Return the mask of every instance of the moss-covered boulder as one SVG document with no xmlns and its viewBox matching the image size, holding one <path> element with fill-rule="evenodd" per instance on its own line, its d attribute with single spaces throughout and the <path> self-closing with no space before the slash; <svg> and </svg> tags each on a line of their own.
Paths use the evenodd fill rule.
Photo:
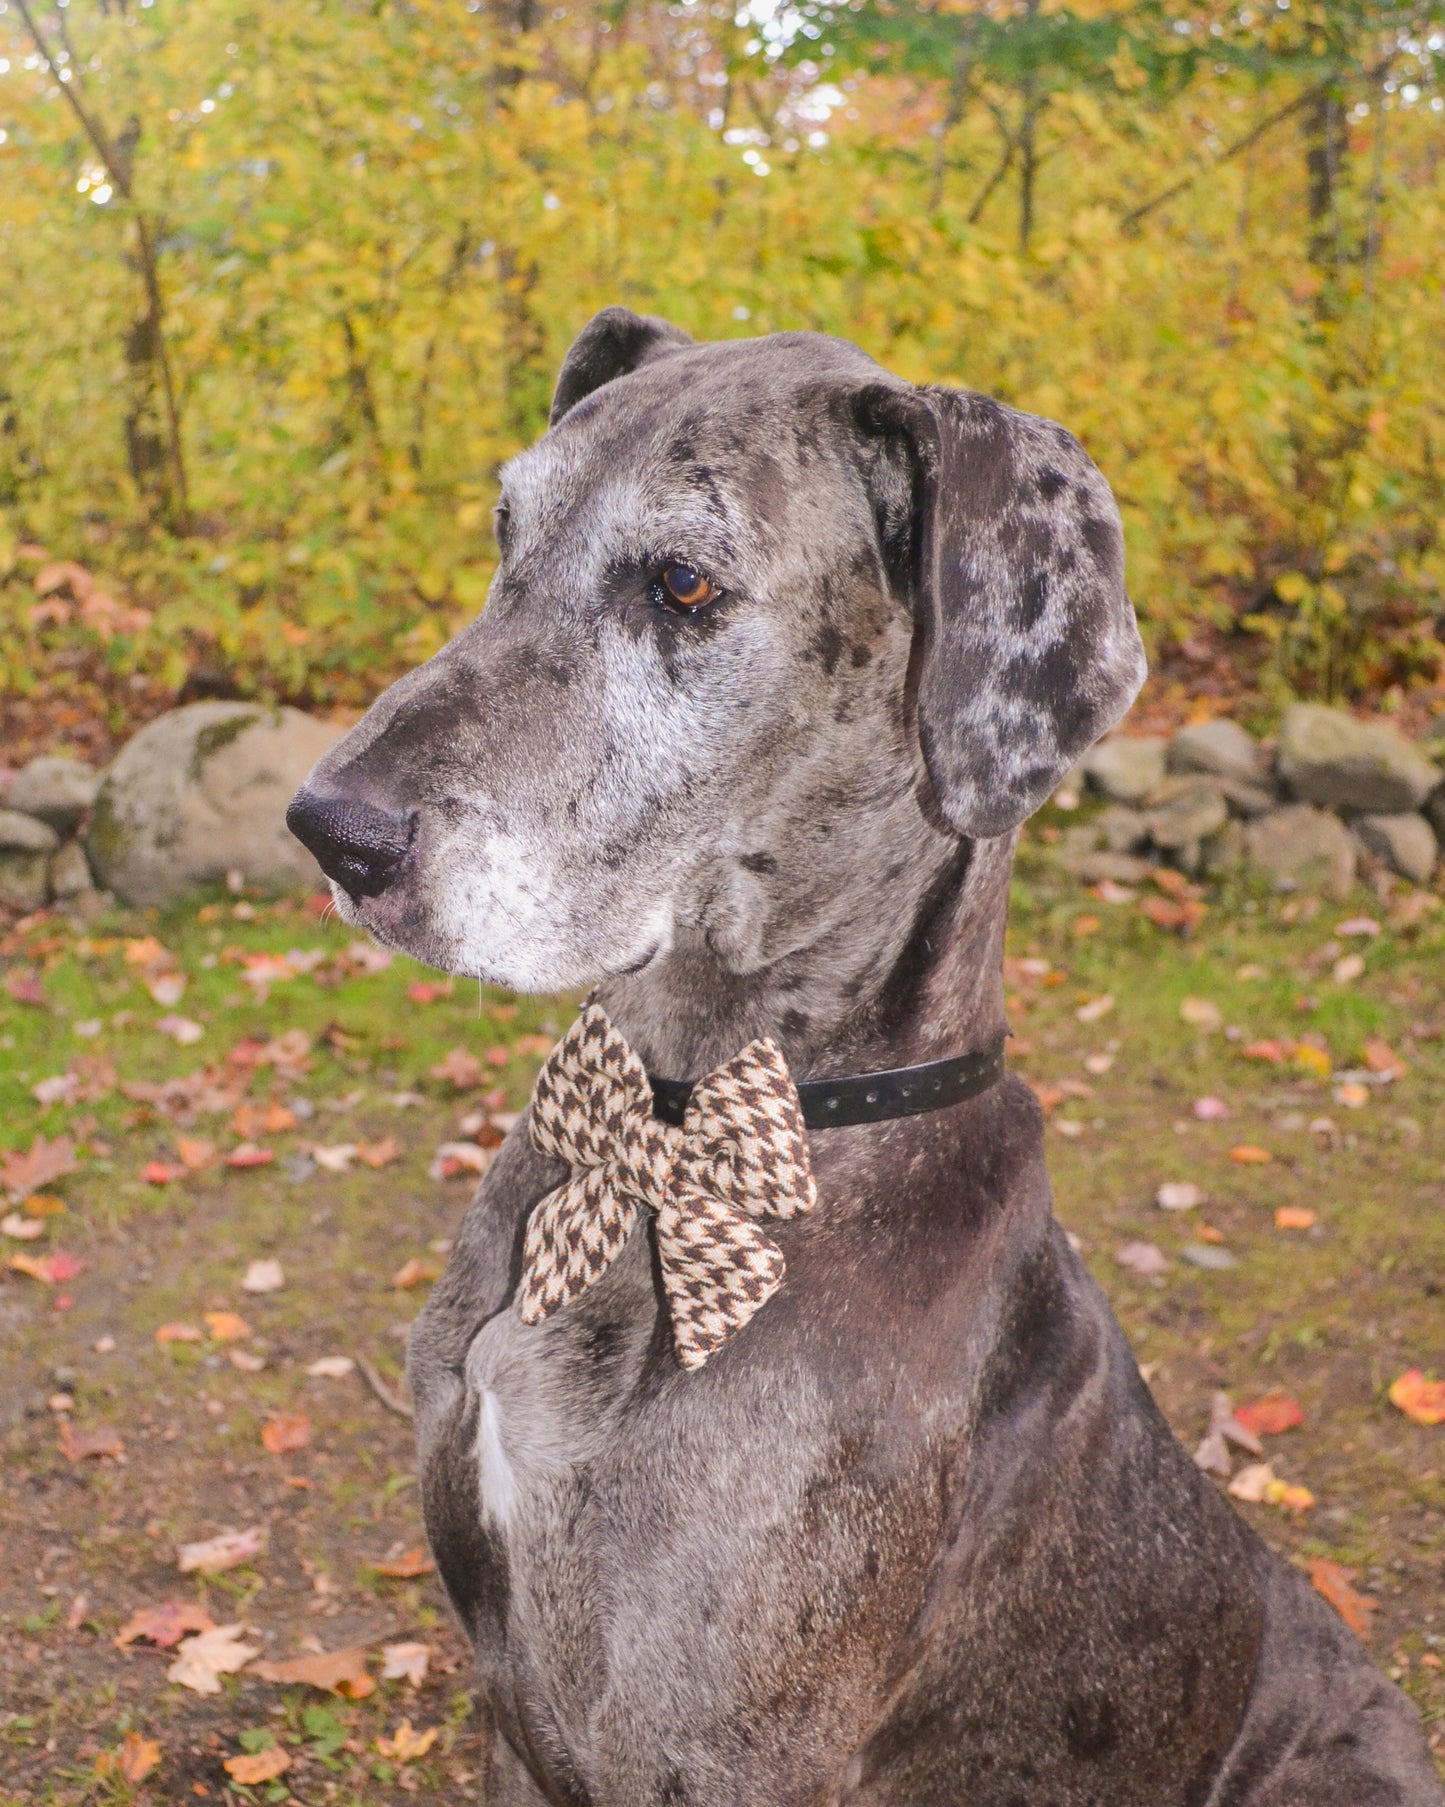
<svg viewBox="0 0 1445 1807">
<path fill-rule="evenodd" d="M 85 847 L 96 881 L 133 906 L 164 906 L 238 869 L 249 883 L 277 889 L 321 879 L 313 859 L 285 828 L 285 808 L 315 762 L 345 730 L 293 709 L 220 701 L 193 704 L 158 717 L 126 745 L 107 772 L 91 812 Z"/>
</svg>

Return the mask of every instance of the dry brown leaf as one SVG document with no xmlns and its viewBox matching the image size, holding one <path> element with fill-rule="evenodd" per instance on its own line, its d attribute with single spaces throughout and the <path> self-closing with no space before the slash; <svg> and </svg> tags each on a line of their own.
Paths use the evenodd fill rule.
<svg viewBox="0 0 1445 1807">
<path fill-rule="evenodd" d="M 74 1139 L 66 1134 L 49 1141 L 42 1135 L 37 1135 L 28 1151 L 8 1150 L 0 1157 L 0 1178 L 13 1200 L 17 1202 L 63 1176 L 77 1171 Z"/>
<path fill-rule="evenodd" d="M 157 1606 L 138 1608 L 111 1641 L 116 1648 L 124 1648 L 138 1639 L 145 1639 L 159 1648 L 171 1648 L 184 1636 L 214 1630 L 214 1622 L 205 1608 L 193 1602 L 164 1601 Z"/>
<path fill-rule="evenodd" d="M 158 1326 L 154 1334 L 154 1340 L 159 1344 L 200 1342 L 204 1340 L 204 1334 L 197 1326 L 184 1322 L 169 1322 Z"/>
<path fill-rule="evenodd" d="M 353 1699 L 365 1698 L 375 1690 L 376 1684 L 366 1665 L 366 1650 L 360 1646 L 335 1652 L 304 1656 L 278 1662 L 256 1663 L 253 1673 L 261 1679 L 282 1684 L 305 1684 Z"/>
<path fill-rule="evenodd" d="M 273 1780 L 287 1773 L 292 1765 L 292 1759 L 281 1745 L 273 1745 L 259 1752 L 240 1754 L 225 1761 L 222 1766 L 236 1783 L 249 1786 Z"/>
<path fill-rule="evenodd" d="M 423 1257 L 412 1257 L 392 1276 L 391 1285 L 398 1289 L 408 1289 L 422 1283 L 434 1282 L 440 1275 L 440 1266 L 436 1261 Z"/>
<path fill-rule="evenodd" d="M 261 1429 L 261 1441 L 268 1452 L 277 1455 L 307 1447 L 311 1440 L 311 1424 L 305 1412 L 272 1417 Z"/>
<path fill-rule="evenodd" d="M 260 1526 L 240 1531 L 226 1531 L 206 1540 L 181 1545 L 177 1550 L 180 1572 L 222 1573 L 248 1562 L 261 1553 L 265 1544 L 265 1532 Z"/>
<path fill-rule="evenodd" d="M 400 1642 L 383 1646 L 382 1680 L 404 1679 L 414 1686 L 419 1686 L 425 1679 L 428 1669 L 431 1646 L 420 1642 Z"/>
<path fill-rule="evenodd" d="M 120 1435 L 113 1427 L 103 1424 L 94 1426 L 86 1430 L 78 1430 L 68 1418 L 62 1425 L 56 1447 L 71 1463 L 90 1458 L 118 1458 L 124 1455 L 124 1444 Z"/>
<path fill-rule="evenodd" d="M 1352 1585 L 1357 1572 L 1325 1558 L 1315 1558 L 1308 1563 L 1308 1572 L 1313 1586 L 1339 1614 L 1349 1628 L 1363 1640 L 1367 1640 L 1371 1629 L 1370 1614 L 1378 1610 L 1379 1602 L 1357 1591 Z"/>
<path fill-rule="evenodd" d="M 214 1160 L 216 1153 L 215 1144 L 207 1140 L 195 1138 L 176 1137 L 176 1148 L 180 1161 L 187 1170 L 194 1172 L 201 1171 Z"/>
<path fill-rule="evenodd" d="M 175 1660 L 167 1671 L 168 1679 L 198 1694 L 215 1695 L 221 1692 L 219 1676 L 238 1672 L 260 1654 L 260 1650 L 241 1641 L 242 1624 L 236 1623 L 211 1629 L 181 1642 Z"/>
<path fill-rule="evenodd" d="M 1236 1421 L 1257 1436 L 1274 1436 L 1303 1424 L 1306 1416 L 1297 1401 L 1283 1392 L 1276 1392 L 1236 1408 L 1234 1414 Z"/>
<path fill-rule="evenodd" d="M 371 1169 L 379 1169 L 396 1160 L 402 1152 L 400 1142 L 393 1136 L 389 1135 L 369 1145 L 364 1143 L 356 1145 L 356 1158 Z"/>
<path fill-rule="evenodd" d="M 480 1084 L 482 1079 L 482 1067 L 477 1058 L 459 1047 L 450 1052 L 429 1071 L 434 1080 L 449 1082 L 458 1089 L 470 1089 Z"/>
</svg>

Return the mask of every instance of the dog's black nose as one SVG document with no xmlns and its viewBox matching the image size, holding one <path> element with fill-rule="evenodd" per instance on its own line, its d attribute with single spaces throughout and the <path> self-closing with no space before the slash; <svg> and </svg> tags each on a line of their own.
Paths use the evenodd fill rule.
<svg viewBox="0 0 1445 1807">
<path fill-rule="evenodd" d="M 359 801 L 318 795 L 303 788 L 292 801 L 285 816 L 288 829 L 312 852 L 324 872 L 354 897 L 379 895 L 394 880 L 410 844 L 414 818 Z"/>
</svg>

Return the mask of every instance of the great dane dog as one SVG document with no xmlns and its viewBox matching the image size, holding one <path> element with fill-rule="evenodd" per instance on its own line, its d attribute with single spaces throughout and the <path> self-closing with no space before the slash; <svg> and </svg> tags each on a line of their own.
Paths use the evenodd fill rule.
<svg viewBox="0 0 1445 1807">
<path fill-rule="evenodd" d="M 492 1737 L 483 1800 L 501 1807 L 1442 1807 L 1416 1713 L 1307 1582 L 1254 1536 L 1172 1436 L 1103 1297 L 1052 1216 L 1040 1110 L 1025 1083 L 1008 1077 L 946 1110 L 811 1134 L 817 1208 L 769 1227 L 787 1260 L 781 1290 L 696 1373 L 678 1366 L 646 1219 L 596 1286 L 537 1325 L 515 1308 L 526 1224 L 568 1170 L 514 1128 L 482 1182 L 410 1343 L 425 1518 L 442 1577 L 475 1649 Z M 667 323 L 611 307 L 591 321 L 564 360 L 545 437 L 506 466 L 496 521 L 502 560 L 485 612 L 436 657 L 392 686 L 311 774 L 290 819 L 330 876 L 343 918 L 436 967 L 531 993 L 589 988 L 652 1074 L 693 1082 L 766 1034 L 799 1079 L 873 1073 L 985 1047 L 1005 1032 L 1000 956 L 1016 830 L 1093 740 L 1122 717 L 1145 674 L 1110 488 L 1066 430 L 975 394 L 899 381 L 850 344 L 804 332 L 702 345 Z"/>
</svg>

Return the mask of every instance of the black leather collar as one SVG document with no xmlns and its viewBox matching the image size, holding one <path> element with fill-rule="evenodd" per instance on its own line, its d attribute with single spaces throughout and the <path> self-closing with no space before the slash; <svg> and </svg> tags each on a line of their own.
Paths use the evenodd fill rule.
<svg viewBox="0 0 1445 1807">
<path fill-rule="evenodd" d="M 951 1106 L 988 1089 L 1004 1073 L 1004 1035 L 991 1048 L 909 1067 L 835 1079 L 803 1082 L 796 1085 L 807 1129 L 857 1125 L 909 1116 Z M 681 1127 L 693 1083 L 649 1076 L 653 1094 L 653 1114 L 662 1121 Z"/>
</svg>

